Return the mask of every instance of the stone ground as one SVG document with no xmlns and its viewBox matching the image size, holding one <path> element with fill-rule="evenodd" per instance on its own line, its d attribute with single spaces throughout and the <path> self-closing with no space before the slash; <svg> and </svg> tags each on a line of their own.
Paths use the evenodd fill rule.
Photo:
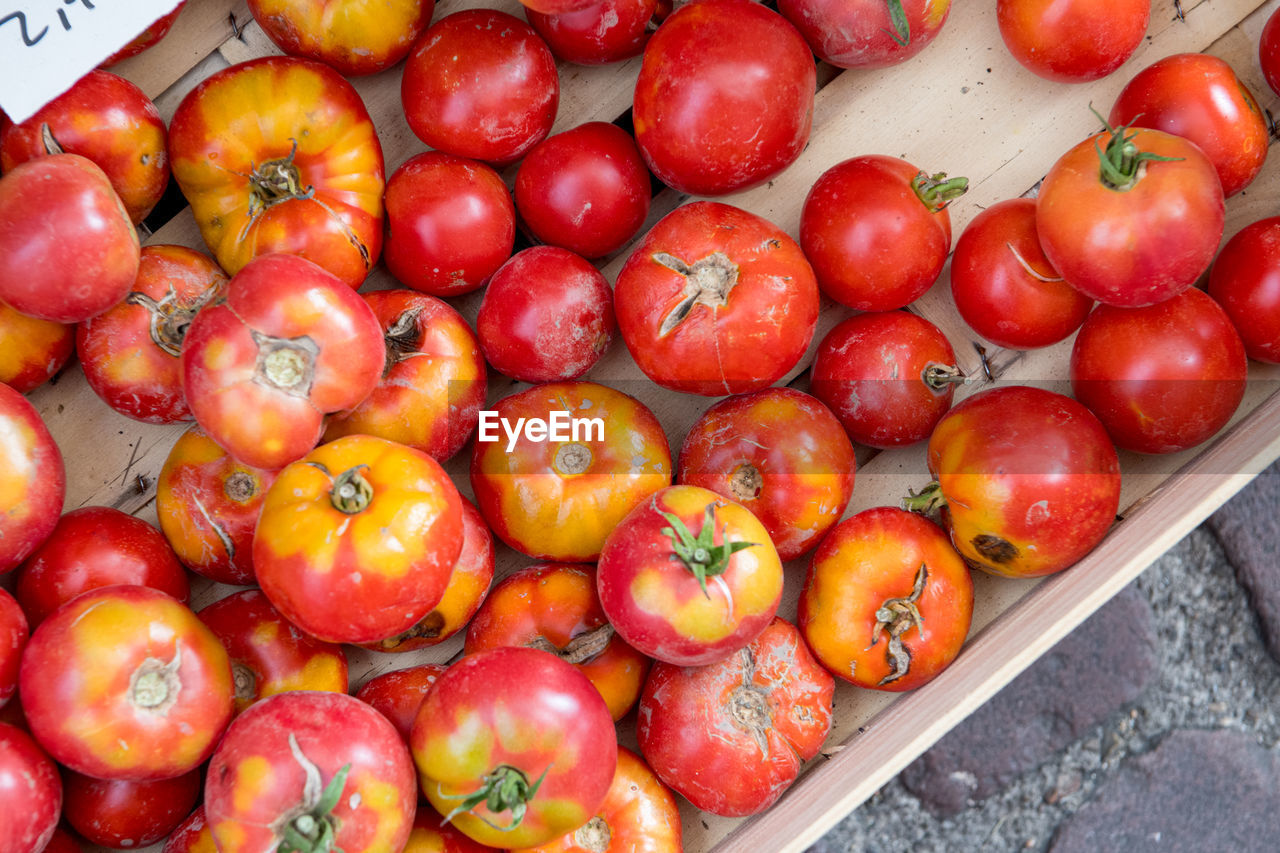
<svg viewBox="0 0 1280 853">
<path fill-rule="evenodd" d="M 1053 853 L 1229 850 L 1238 853 L 1280 850 L 1280 511 L 1280 463 L 1276 464 L 1135 580 L 1133 584 L 809 849 L 809 853 L 927 853 L 931 851 L 1049 851 Z"/>
</svg>

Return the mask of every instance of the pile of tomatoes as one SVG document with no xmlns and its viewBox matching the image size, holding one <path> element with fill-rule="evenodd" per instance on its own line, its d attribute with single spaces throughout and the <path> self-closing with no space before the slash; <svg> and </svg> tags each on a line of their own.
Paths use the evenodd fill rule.
<svg viewBox="0 0 1280 853">
<path fill-rule="evenodd" d="M 250 0 L 253 16 L 284 53 L 218 70 L 187 93 L 167 127 L 149 99 L 121 77 L 98 69 L 27 121 L 0 125 L 0 665 L 0 853 L 77 850 L 78 840 L 123 850 L 167 840 L 164 851 L 681 850 L 678 796 L 712 815 L 749 816 L 772 806 L 829 737 L 836 682 L 900 692 L 927 684 L 961 652 L 974 609 L 973 569 L 1018 578 L 1067 570 L 1106 536 L 1120 503 L 1119 449 L 1156 454 L 1192 448 L 1219 432 L 1242 401 L 1249 358 L 1280 362 L 1280 217 L 1249 225 L 1222 248 L 1225 201 L 1255 179 L 1267 154 L 1268 126 L 1255 100 L 1226 63 L 1206 55 L 1170 55 L 1133 76 L 1096 133 L 1051 163 L 1036 196 L 989 206 L 953 241 L 948 209 L 968 181 L 877 154 L 832 163 L 807 192 L 796 237 L 757 214 L 707 198 L 684 203 L 643 232 L 655 185 L 712 198 L 765 183 L 795 161 L 810 137 L 818 59 L 843 69 L 889 66 L 924 50 L 948 18 L 946 0 L 779 0 L 778 10 L 743 0 L 525 0 L 527 21 L 487 8 L 433 18 L 432 1 Z M 64 511 L 64 456 L 26 394 L 60 371 L 75 352 L 91 390 L 116 412 L 149 424 L 191 424 L 172 446 L 155 488 L 159 529 L 108 506 Z M 999 0 L 1000 32 L 1017 61 L 1053 81 L 1094 80 L 1119 68 L 1143 38 L 1150 5 Z M 950 256 L 953 303 L 974 332 L 998 346 L 1032 350 L 1071 338 L 1071 397 L 1031 386 L 997 385 L 952 402 L 962 376 L 946 335 L 908 307 L 936 283 Z M 599 65 L 642 56 L 628 124 L 593 122 L 550 136 L 560 97 L 557 61 Z M 680 394 L 716 399 L 674 450 L 656 416 L 637 397 L 583 377 L 620 338 L 646 379 Z M 860 447 L 883 449 L 921 444 L 934 482 L 891 506 L 848 515 Z M 406 125 L 428 148 L 386 175 L 378 134 L 350 77 L 398 68 Z M 180 245 L 140 245 L 137 229 L 174 179 L 212 256 Z M 384 654 L 414 652 L 456 637 L 464 651 L 453 664 L 398 665 L 351 692 L 345 644 Z M 805 392 L 785 385 L 813 344 L 824 298 L 852 310 L 817 342 Z M 786 561 L 809 559 L 794 624 L 778 616 Z M 193 613 L 190 574 L 240 589 Z M 1259 54 L 1272 87 L 1280 86 L 1280 23 L 1270 24 Z M 490 370 L 530 385 L 485 410 Z M 471 503 L 441 466 L 469 445 Z M 498 542 L 533 562 L 495 580 Z M 474 326 L 445 300 L 485 289 Z M 404 287 L 361 289 L 379 263 Z M 637 752 L 618 743 L 616 723 L 634 719 Z M 176 10 L 133 47 L 162 38 Z M 599 267 L 625 249 L 614 283 Z"/>
</svg>

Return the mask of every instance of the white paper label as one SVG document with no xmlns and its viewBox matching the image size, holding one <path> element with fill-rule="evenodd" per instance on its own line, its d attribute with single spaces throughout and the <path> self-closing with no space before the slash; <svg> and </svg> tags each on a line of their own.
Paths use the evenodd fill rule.
<svg viewBox="0 0 1280 853">
<path fill-rule="evenodd" d="M 35 114 L 42 106 L 67 90 L 81 77 L 136 37 L 154 22 L 177 7 L 179 0 L 0 0 L 0 107 L 17 123 Z"/>
</svg>

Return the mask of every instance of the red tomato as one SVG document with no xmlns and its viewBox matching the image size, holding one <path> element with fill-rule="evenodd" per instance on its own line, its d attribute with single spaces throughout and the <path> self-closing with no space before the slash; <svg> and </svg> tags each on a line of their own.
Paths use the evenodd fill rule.
<svg viewBox="0 0 1280 853">
<path fill-rule="evenodd" d="M 354 408 L 375 389 L 386 361 L 381 328 L 371 308 L 361 297 L 319 266 L 297 256 L 277 254 L 256 258 L 228 282 L 225 300 L 202 311 L 192 321 L 181 354 L 184 386 L 194 417 L 209 436 L 245 465 L 273 470 L 295 461 L 313 448 L 322 434 L 325 413 Z"/>
<path fill-rule="evenodd" d="M 450 14 L 433 24 L 417 42 L 403 71 L 401 94 L 406 120 L 414 134 L 430 147 L 460 156 L 504 166 L 518 159 L 549 134 L 559 104 L 559 80 L 554 58 L 546 45 L 529 25 L 506 13 L 491 9 L 470 9 Z"/>
<path fill-rule="evenodd" d="M 185 5 L 186 0 L 179 0 L 177 6 L 170 12 L 157 19 L 137 36 L 122 48 L 114 53 L 101 63 L 101 67 L 109 67 L 125 59 L 139 54 L 152 47 L 167 35 Z"/>
<path fill-rule="evenodd" d="M 390 721 L 407 745 L 417 713 L 428 691 L 445 670 L 445 665 L 429 663 L 385 673 L 365 683 L 355 695 L 381 713 Z"/>
<path fill-rule="evenodd" d="M 763 183 L 794 161 L 806 145 L 811 127 L 816 77 L 812 54 L 796 29 L 775 11 L 749 0 L 702 0 L 682 6 L 663 22 L 646 45 L 633 97 L 633 126 L 639 149 L 650 170 L 672 189 L 695 195 L 722 195 Z"/>
<path fill-rule="evenodd" d="M 603 803 L 616 767 L 617 744 L 613 722 L 601 696 L 580 671 L 551 654 L 532 648 L 504 647 L 465 657 L 449 667 L 427 694 L 412 728 L 411 747 L 423 794 L 459 830 L 481 843 L 506 847 L 528 847 L 550 841 L 585 824 Z"/>
<path fill-rule="evenodd" d="M 117 849 L 146 847 L 170 835 L 184 820 L 196 805 L 200 793 L 201 777 L 199 768 L 178 776 L 150 781 L 103 780 L 68 771 L 64 777 L 64 813 L 70 826 L 91 844 Z"/>
<path fill-rule="evenodd" d="M 68 832 L 59 827 L 55 830 L 51 839 L 44 849 L 42 853 L 83 853 L 81 846 L 77 840 Z M 212 849 L 201 853 L 216 853 Z"/>
<path fill-rule="evenodd" d="M 494 273 L 486 289 L 476 319 L 476 330 L 485 359 L 498 371 L 520 381 L 535 383 L 575 379 L 589 370 L 601 358 L 612 341 L 617 328 L 613 304 L 613 293 L 605 277 L 590 263 L 572 251 L 554 246 L 535 246 L 519 252 Z"/>
<path fill-rule="evenodd" d="M 813 271 L 797 243 L 774 224 L 745 210 L 716 202 L 701 201 L 683 205 L 659 221 L 638 244 L 618 274 L 614 293 L 619 329 L 636 363 L 649 378 L 665 388 L 708 396 L 742 393 L 770 386 L 791 370 L 805 353 L 816 326 L 820 298 Z"/>
<path fill-rule="evenodd" d="M 213 835 L 204 819 L 204 805 L 199 805 L 182 821 L 165 842 L 161 853 L 218 853 L 218 849 L 213 842 Z"/>
<path fill-rule="evenodd" d="M 851 496 L 857 467 L 854 451 L 837 418 L 818 399 L 789 388 L 771 388 L 722 400 L 706 411 L 687 433 L 678 460 L 677 483 L 700 486 L 743 505 L 763 523 L 782 561 L 791 560 L 810 550 L 842 515 Z"/>
<path fill-rule="evenodd" d="M 1151 0 L 997 0 L 997 17 L 1001 35 L 1012 56 L 1030 71 L 1049 80 L 1072 83 L 1098 79 L 1112 73 L 1134 53 L 1146 33 L 1151 11 Z"/>
<path fill-rule="evenodd" d="M 905 502 L 914 508 L 945 500 L 942 516 L 954 546 L 971 566 L 1008 577 L 1032 577 L 1055 573 L 1077 562 L 1101 540 L 1114 521 L 1120 494 L 1120 475 L 1117 455 L 1100 421 L 1082 405 L 1065 396 L 1037 388 L 1013 385 L 978 392 L 957 405 L 940 421 L 927 445 L 927 464 L 938 484 Z"/>
<path fill-rule="evenodd" d="M 546 14 L 559 14 L 582 10 L 593 4 L 596 0 L 520 0 L 525 8 Z"/>
<path fill-rule="evenodd" d="M 1102 305 L 1087 319 L 1073 345 L 1070 368 L 1073 395 L 1099 418 L 1118 447 L 1145 453 L 1172 453 L 1206 442 L 1226 424 L 1244 397 L 1248 365 L 1244 346 L 1225 311 L 1206 293 L 1193 288 L 1157 305 L 1131 310 Z"/>
<path fill-rule="evenodd" d="M 289 57 L 273 56 L 246 61 L 214 73 L 192 89 L 179 105 L 169 126 L 173 174 L 188 201 L 205 241 L 224 270 L 234 275 L 254 257 L 277 252 L 299 254 L 321 266 L 355 289 L 378 260 L 382 239 L 384 167 L 381 145 L 359 94 L 343 77 L 325 65 Z"/>
<path fill-rule="evenodd" d="M 0 384 L 0 574 L 10 571 L 30 555 L 52 532 L 59 519 L 65 497 L 66 483 L 65 469 L 59 448 L 38 412 L 26 398 L 6 385 Z"/>
<path fill-rule="evenodd" d="M 67 363 L 75 348 L 75 326 L 29 317 L 0 301 L 0 381 L 22 395 L 30 392 L 54 376 Z"/>
<path fill-rule="evenodd" d="M 1256 360 L 1280 364 L 1280 217 L 1272 217 L 1252 223 L 1233 236 L 1222 249 L 1211 269 L 1207 292 L 1225 311 L 1240 335 L 1248 356 Z"/>
<path fill-rule="evenodd" d="M 951 0 L 816 0 L 779 0 L 778 9 L 801 33 L 818 58 L 841 68 L 877 68 L 898 64 L 916 55 L 936 37 L 946 20 L 951 6 Z"/>
<path fill-rule="evenodd" d="M 203 801 L 207 820 L 219 853 L 276 850 L 296 833 L 307 846 L 294 844 L 292 849 L 340 849 L 346 853 L 400 853 L 412 828 L 415 800 L 413 769 L 408 750 L 390 723 L 373 708 L 349 695 L 317 691 L 293 691 L 266 698 L 245 711 L 231 724 L 210 761 Z"/>
<path fill-rule="evenodd" d="M 483 163 L 430 150 L 410 158 L 395 171 L 387 183 L 386 200 L 388 231 L 385 258 L 387 268 L 398 281 L 419 291 L 441 297 L 458 295 L 478 289 L 511 254 L 515 236 L 515 210 L 511 195 L 498 173 Z"/>
<path fill-rule="evenodd" d="M 951 228 L 947 205 L 967 189 L 967 178 L 946 179 L 945 174 L 928 175 L 900 158 L 870 154 L 846 160 L 826 170 L 811 187 L 802 207 L 799 236 L 802 249 L 812 265 L 823 293 L 844 305 L 866 311 L 887 311 L 903 307 L 923 295 L 939 276 L 950 250 Z"/>
<path fill-rule="evenodd" d="M 1042 182 L 1037 198 L 1036 227 L 1045 256 L 1071 286 L 1102 303 L 1124 307 L 1144 307 L 1169 298 L 1190 286 L 1208 268 L 1222 237 L 1225 213 L 1222 187 L 1212 163 L 1195 144 L 1159 130 L 1118 128 L 1094 135 L 1073 147 L 1054 164 Z"/>
<path fill-rule="evenodd" d="M 1280 95 L 1280 10 L 1272 12 L 1268 18 L 1260 36 L 1259 49 L 1259 62 L 1265 78 L 1270 88 Z"/>
<path fill-rule="evenodd" d="M 774 618 L 756 639 L 731 657 L 709 666 L 683 667 L 659 662 L 646 683 L 639 712 L 637 732 L 642 753 L 658 777 L 688 799 L 695 807 L 718 815 L 735 817 L 755 814 L 769 807 L 797 778 L 803 761 L 815 758 L 831 727 L 835 680 L 814 660 L 797 629 L 782 618 Z"/>
<path fill-rule="evenodd" d="M 585 65 L 603 65 L 640 55 L 653 30 L 671 11 L 671 0 L 603 0 L 576 11 L 553 14 L 542 14 L 526 7 L 525 15 L 531 25 L 547 43 L 555 56 L 565 61 Z"/>
<path fill-rule="evenodd" d="M 911 512 L 891 507 L 877 507 L 857 514 L 840 523 L 815 551 L 800 598 L 798 622 L 810 649 L 825 668 L 837 676 L 860 687 L 898 692 L 914 689 L 933 679 L 956 658 L 969 631 L 974 603 L 973 584 L 969 569 L 939 526 Z"/>
<path fill-rule="evenodd" d="M 139 236 L 104 172 L 90 160 L 75 154 L 53 154 L 18 164 L 0 178 L 0 299 L 25 315 L 61 323 L 78 323 L 106 310 L 127 296 L 139 269 Z"/>
<path fill-rule="evenodd" d="M 1001 201 L 976 214 L 957 240 L 950 270 L 951 293 L 957 309 L 969 327 L 991 343 L 1012 349 L 1026 350 L 1047 346 L 1066 338 L 1079 327 L 1093 306 L 1093 300 L 1066 283 L 1045 257 L 1036 229 L 1036 201 L 1027 197 Z"/>
<path fill-rule="evenodd" d="M 57 767 L 29 735 L 12 725 L 0 723 L 0 790 L 6 793 L 0 799 L 0 848 L 9 853 L 42 853 L 56 830 L 62 804 L 62 786 Z"/>
<path fill-rule="evenodd" d="M 272 41 L 287 54 L 324 62 L 345 76 L 372 74 L 390 68 L 406 56 L 419 36 L 429 23 L 435 7 L 434 0 L 287 0 L 249 0 L 249 8 L 255 19 Z"/>
<path fill-rule="evenodd" d="M 17 690 L 20 660 L 29 637 L 29 622 L 22 609 L 12 595 L 0 588 L 0 707 L 4 706 L 15 694 Z"/>
<path fill-rule="evenodd" d="M 89 590 L 120 584 L 140 585 L 161 591 L 186 605 L 189 598 L 189 585 L 187 575 L 161 532 L 146 522 L 108 506 L 92 506 L 73 510 L 61 516 L 51 534 L 23 564 L 17 576 L 15 595 L 33 626 L 37 626 L 64 603 Z"/>
<path fill-rule="evenodd" d="M 192 418 L 183 392 L 179 356 L 190 322 L 201 308 L 220 297 L 228 278 L 207 256 L 179 245 L 149 245 L 141 249 L 138 275 L 128 296 L 109 310 L 78 325 L 76 333 L 77 354 L 91 389 L 115 411 L 143 422 L 168 424 Z"/>
<path fill-rule="evenodd" d="M 190 610 L 166 594 L 141 586 L 119 585 L 88 591 L 58 609 L 33 632 L 24 655 L 20 675 L 21 700 L 34 737 L 61 765 L 96 778 L 142 780 L 163 779 L 191 771 L 208 758 L 231 717 L 233 692 L 230 664 L 224 647 Z"/>
<path fill-rule="evenodd" d="M 406 844 L 403 853 L 490 853 L 496 849 L 472 840 L 450 824 L 444 822 L 442 816 L 425 801 L 420 801 L 409 840 Z"/>
</svg>

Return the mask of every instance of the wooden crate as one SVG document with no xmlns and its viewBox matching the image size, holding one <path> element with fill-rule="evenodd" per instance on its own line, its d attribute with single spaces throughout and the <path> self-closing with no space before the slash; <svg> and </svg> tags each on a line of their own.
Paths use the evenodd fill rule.
<svg viewBox="0 0 1280 853">
<path fill-rule="evenodd" d="M 925 688 L 897 697 L 840 685 L 835 698 L 836 722 L 822 756 L 809 763 L 797 784 L 768 813 L 746 820 L 717 819 L 682 805 L 687 851 L 779 851 L 805 848 L 1083 620 L 1280 454 L 1280 370 L 1252 363 L 1247 398 L 1228 429 L 1202 448 L 1161 458 L 1123 454 L 1122 520 L 1096 550 L 1075 568 L 1042 582 L 976 577 L 977 606 L 970 639 L 956 663 Z M 820 173 L 846 157 L 874 153 L 900 156 L 925 169 L 969 176 L 970 192 L 951 207 L 956 235 L 978 211 L 994 202 L 1028 193 L 1061 152 L 1098 128 L 1088 104 L 1104 112 L 1132 73 L 1166 54 L 1205 50 L 1227 59 L 1264 104 L 1280 111 L 1256 64 L 1256 43 L 1264 21 L 1280 0 L 1209 0 L 1184 6 L 1181 20 L 1171 0 L 1155 0 L 1147 38 L 1133 59 L 1111 77 L 1086 85 L 1048 84 L 1023 69 L 1007 54 L 997 31 L 994 2 L 957 4 L 937 40 L 908 64 L 876 71 L 847 71 L 821 66 L 811 141 L 799 160 L 766 186 L 721 199 L 765 216 L 795 235 L 804 194 Z M 116 415 L 94 396 L 77 367 L 31 396 L 69 460 L 67 508 L 107 504 L 155 522 L 154 481 L 181 427 L 152 427 Z M 168 121 L 182 96 L 201 79 L 230 63 L 277 52 L 253 22 L 243 0 L 190 0 L 171 35 L 154 49 L 116 68 L 151 95 Z M 611 121 L 628 110 L 639 60 L 601 68 L 561 65 L 562 98 L 554 133 L 591 120 Z M 645 382 L 620 342 L 587 377 L 626 390 L 650 406 L 666 428 L 674 454 L 688 428 L 713 401 L 669 392 Z M 864 451 L 849 513 L 891 503 L 928 481 L 921 447 L 872 454 Z M 400 111 L 399 68 L 355 82 L 379 130 L 389 172 L 425 147 L 412 135 Z M 1029 382 L 1065 392 L 1069 342 L 1028 354 L 987 348 L 999 381 Z M 938 284 L 914 307 L 947 332 L 968 375 L 980 371 L 973 335 L 953 311 L 946 270 Z M 1227 203 L 1227 236 L 1274 211 L 1280 166 L 1273 157 L 1253 187 Z M 353 689 L 376 674 L 420 662 L 447 660 L 459 652 L 460 639 L 424 653 L 394 656 L 350 650 Z M 152 234 L 150 241 L 204 248 L 188 210 Z M 793 619 L 806 561 L 789 564 L 781 614 Z M 648 226 L 688 198 L 667 190 L 655 197 Z M 814 344 L 849 311 L 825 301 Z M 208 583 L 194 587 L 193 605 L 198 609 L 228 591 Z M 532 561 L 502 547 L 498 556 L 499 576 Z M 446 467 L 469 497 L 466 450 Z M 440 0 L 435 17 L 486 4 L 478 0 Z M 517 390 L 517 384 L 493 375 L 490 402 Z M 479 294 L 452 301 L 473 322 Z M 601 265 L 612 282 L 626 249 Z M 517 0 L 489 0 L 488 4 L 520 16 Z M 813 349 L 792 376 L 802 389 Z M 380 267 L 367 287 L 394 285 Z M 625 722 L 620 737 L 635 741 Z"/>
</svg>

